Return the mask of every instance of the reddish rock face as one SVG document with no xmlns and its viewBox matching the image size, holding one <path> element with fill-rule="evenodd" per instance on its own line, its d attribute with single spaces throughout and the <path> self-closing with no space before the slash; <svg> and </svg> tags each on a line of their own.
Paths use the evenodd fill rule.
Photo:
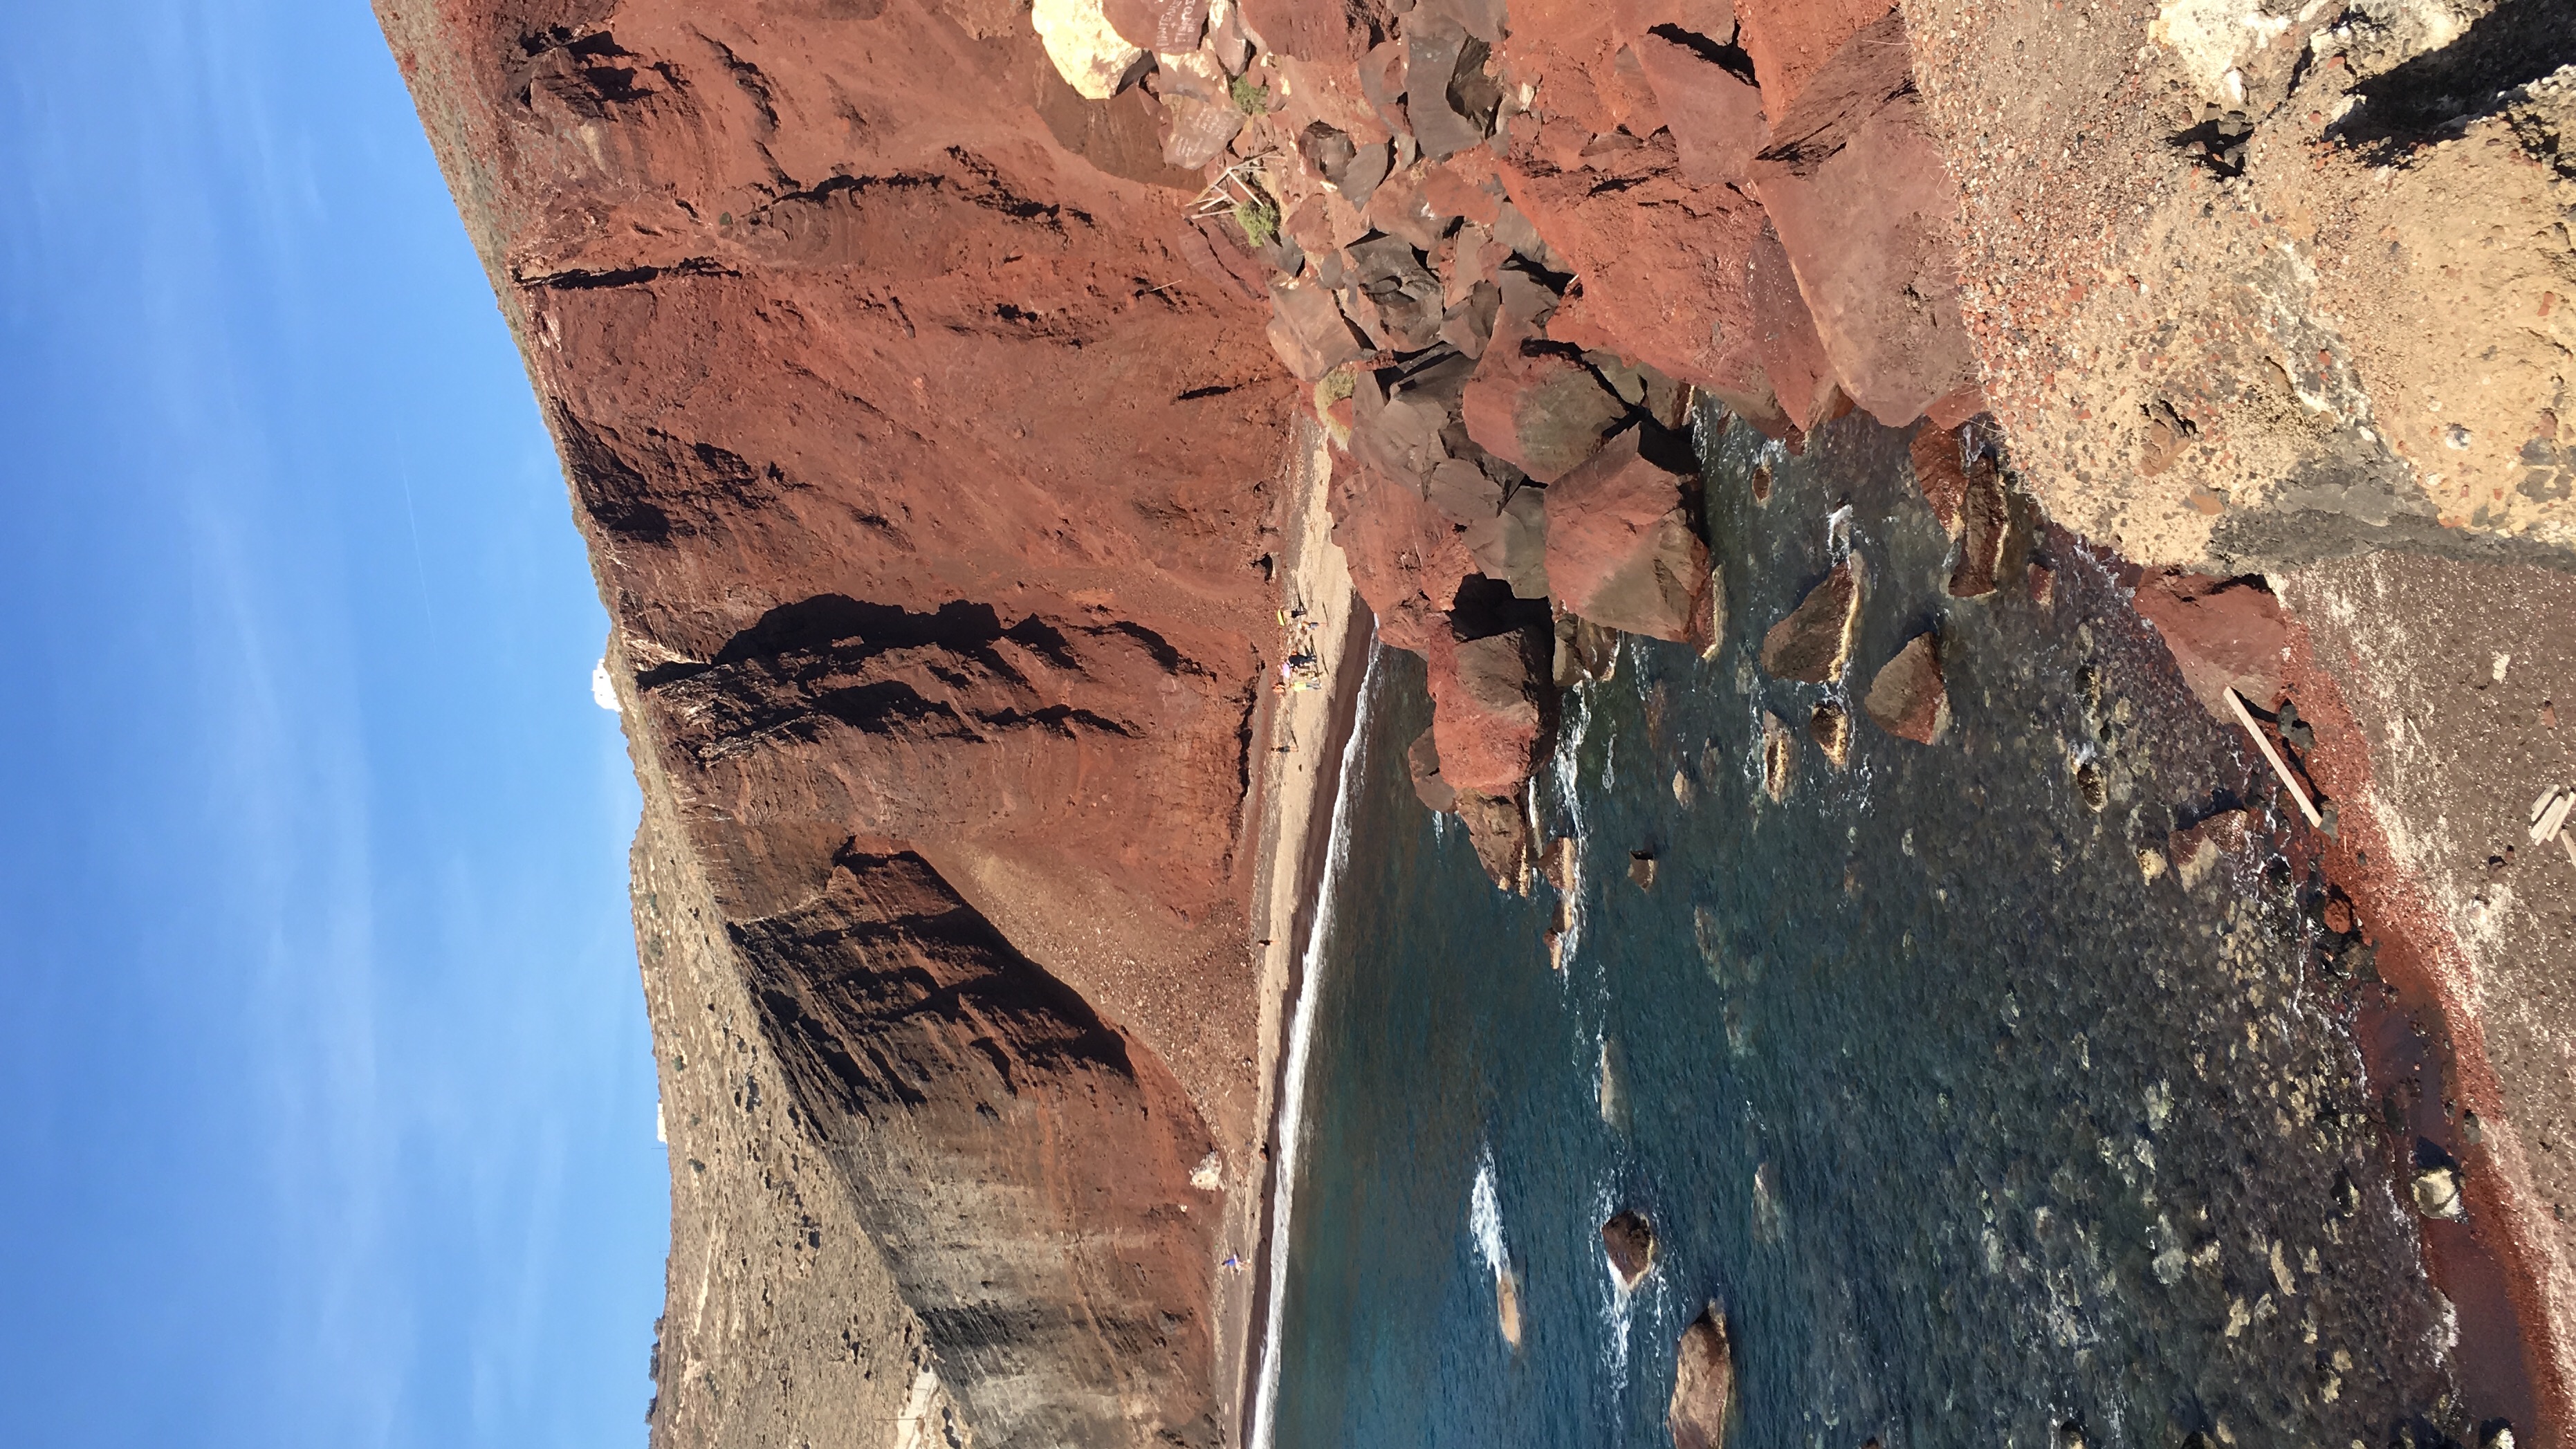
<svg viewBox="0 0 2576 1449">
<path fill-rule="evenodd" d="M 1674 138 L 1683 178 L 1697 186 L 1719 186 L 1743 181 L 1754 156 L 1768 145 L 1771 131 L 1763 109 L 1763 94 L 1757 87 L 1690 46 L 1663 35 L 1649 32 L 1635 35 L 1629 46 Z"/>
<path fill-rule="evenodd" d="M 1541 748 L 1546 670 L 1540 642 L 1524 631 L 1514 631 L 1462 642 L 1434 635 L 1428 655 L 1439 777 L 1452 791 L 1494 796 L 1512 796 L 1530 775 Z"/>
<path fill-rule="evenodd" d="M 2139 613 L 2156 625 L 2192 693 L 2220 720 L 2234 719 L 2223 694 L 2231 687 L 2257 709 L 2269 709 L 2280 699 L 2289 665 L 2290 627 L 2278 601 L 2258 578 L 2222 579 L 2165 569 L 2141 580 L 2133 601 Z"/>
<path fill-rule="evenodd" d="M 1774 99 L 1773 145 L 1752 164 L 1753 179 L 1789 257 L 1842 391 L 1887 426 L 1904 426 L 1938 400 L 1975 388 L 1975 361 L 1958 306 L 1955 188 L 1927 132 L 1908 69 L 1910 50 L 1901 13 L 1891 14 L 1845 42 L 1783 115 Z"/>
<path fill-rule="evenodd" d="M 1831 366 L 1789 259 L 1774 230 L 1766 224 L 1756 241 L 1751 259 L 1750 288 L 1755 321 L 1759 331 L 1758 353 L 1779 408 L 1789 426 L 1801 432 L 1811 432 L 1825 421 L 1841 397 Z"/>
<path fill-rule="evenodd" d="M 1679 487 L 1684 478 L 1640 453 L 1640 428 L 1631 428 L 1607 444 L 1593 459 L 1547 490 L 1546 573 L 1556 598 L 1572 613 L 1604 627 L 1675 641 L 1690 639 L 1710 582 L 1707 549 L 1691 527 Z"/>
<path fill-rule="evenodd" d="M 1811 82 L 1854 37 L 1892 13 L 1885 0 L 1735 0 L 1735 14 L 1740 23 L 1739 42 L 1750 57 L 1762 87 L 1769 115 L 1778 123 L 1799 100 Z"/>
</svg>

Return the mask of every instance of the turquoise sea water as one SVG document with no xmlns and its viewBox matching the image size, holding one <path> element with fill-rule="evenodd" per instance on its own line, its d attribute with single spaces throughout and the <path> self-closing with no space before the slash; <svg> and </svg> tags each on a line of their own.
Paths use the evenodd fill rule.
<svg viewBox="0 0 2576 1449">
<path fill-rule="evenodd" d="M 1322 948 L 1282 1311 L 1276 1446 L 1660 1446 L 1679 1332 L 1711 1301 L 1734 1325 L 1741 1445 L 2051 1445 L 2071 1422 L 2091 1445 L 2386 1445 L 2396 1430 L 2474 1437 L 2476 1408 L 2453 1393 L 2446 1308 L 2425 1281 L 2349 1033 L 2349 986 L 2312 917 L 2311 886 L 2257 851 L 2223 862 L 2195 885 L 2141 868 L 2140 850 L 2251 791 L 2253 766 L 2235 741 L 2182 702 L 2162 650 L 2116 607 L 2117 583 L 2063 535 L 2035 544 L 2057 583 L 2047 606 L 2017 586 L 1979 602 L 1944 598 L 1948 542 L 1906 478 L 1902 437 L 1850 418 L 1789 459 L 1738 427 L 1710 436 L 1708 509 L 1730 592 L 1729 644 L 1712 662 L 1679 645 L 1623 643 L 1613 677 L 1568 695 L 1556 760 L 1535 786 L 1545 829 L 1579 839 L 1582 865 L 1562 973 L 1542 944 L 1557 900 L 1496 892 L 1457 827 L 1413 799 L 1402 752 L 1429 721 L 1419 662 L 1390 650 L 1371 679 L 1342 869 Z M 1869 567 L 1857 681 L 1928 624 L 1944 629 L 1955 721 L 1946 743 L 1925 749 L 1858 723 L 1847 771 L 1804 742 L 1808 711 L 1831 691 L 1768 680 L 1749 662 L 1760 637 L 1848 547 Z M 1652 1218 L 1663 1256 L 1632 1298 L 1613 1286 L 1598 1226 L 1622 1207 Z M 1784 805 L 1762 798 L 1757 755 L 1766 708 L 1800 730 L 1800 774 Z M 1520 1282 L 1524 1343 L 1509 1347 L 1496 1322 L 1497 1264 Z M 2106 784 L 2099 811 L 2073 783 L 2088 761 Z M 1657 858 L 1651 889 L 1631 883 L 1630 851 Z M 1777 479 L 1766 505 L 1746 485 L 1757 462 Z"/>
</svg>

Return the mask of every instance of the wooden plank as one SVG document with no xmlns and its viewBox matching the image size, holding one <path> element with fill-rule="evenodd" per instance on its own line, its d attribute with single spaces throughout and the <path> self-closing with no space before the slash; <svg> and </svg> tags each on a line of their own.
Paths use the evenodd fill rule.
<svg viewBox="0 0 2576 1449">
<path fill-rule="evenodd" d="M 2231 687 L 2224 692 L 2239 721 L 2253 739 L 2264 758 L 2287 789 L 2310 825 L 2322 828 L 2321 815 L 2255 720 L 2242 699 Z"/>
</svg>

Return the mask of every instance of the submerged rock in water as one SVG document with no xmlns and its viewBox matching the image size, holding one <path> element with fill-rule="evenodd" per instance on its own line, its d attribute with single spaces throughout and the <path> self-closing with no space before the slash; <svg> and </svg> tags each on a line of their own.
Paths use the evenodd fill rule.
<svg viewBox="0 0 2576 1449">
<path fill-rule="evenodd" d="M 1656 860 L 1649 851 L 1632 851 L 1628 877 L 1641 889 L 1652 889 L 1656 876 Z"/>
<path fill-rule="evenodd" d="M 1935 744 L 1947 731 L 1950 714 L 1936 633 L 1926 632 L 1912 640 L 1875 675 L 1863 704 L 1871 719 L 1886 732 L 1921 744 Z"/>
<path fill-rule="evenodd" d="M 1732 1403 L 1733 1371 L 1729 1331 L 1721 1311 L 1712 1303 L 1683 1333 L 1678 1348 L 1674 1388 L 1668 1411 L 1668 1428 L 1676 1449 L 1724 1449 L 1727 1416 Z"/>
<path fill-rule="evenodd" d="M 1650 1222 L 1641 1214 L 1632 1209 L 1620 1211 L 1603 1224 L 1601 1233 L 1608 1261 L 1624 1291 L 1633 1291 L 1653 1267 L 1657 1254 L 1657 1241 Z"/>
<path fill-rule="evenodd" d="M 1839 770 L 1848 766 L 1851 736 L 1851 720 L 1843 706 L 1831 700 L 1819 702 L 1812 713 L 1810 721 L 1810 735 L 1831 764 Z"/>
<path fill-rule="evenodd" d="M 1968 468 L 1961 506 L 1960 552 L 1947 585 L 1947 593 L 1956 598 L 1980 598 L 1994 592 L 2010 528 L 2010 510 L 1998 467 L 1991 456 L 1981 456 Z"/>
<path fill-rule="evenodd" d="M 1765 792 L 1775 804 L 1784 801 L 1794 780 L 1797 763 L 1797 747 L 1794 732 L 1774 715 L 1764 715 L 1763 782 Z"/>
<path fill-rule="evenodd" d="M 1761 650 L 1762 667 L 1778 679 L 1823 684 L 1839 678 L 1849 661 L 1863 590 L 1863 570 L 1857 557 L 1840 563 L 1826 578 L 1809 591 L 1794 610 L 1766 633 Z"/>
</svg>

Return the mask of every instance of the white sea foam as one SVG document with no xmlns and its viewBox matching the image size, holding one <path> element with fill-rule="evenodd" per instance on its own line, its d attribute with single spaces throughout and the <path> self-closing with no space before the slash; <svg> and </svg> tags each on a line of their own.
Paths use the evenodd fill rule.
<svg viewBox="0 0 2576 1449">
<path fill-rule="evenodd" d="M 1278 1116 L 1274 1193 L 1269 1239 L 1271 1271 L 1253 1430 L 1254 1449 L 1272 1449 L 1274 1434 L 1294 1189 L 1302 1144 L 1305 1086 L 1325 949 L 1335 917 L 1338 889 L 1346 868 L 1350 817 L 1365 761 L 1365 747 L 1376 697 L 1382 647 L 1373 635 L 1354 720 L 1342 755 L 1340 780 L 1332 812 L 1327 858 L 1318 890 L 1316 914 L 1308 935 L 1291 1027 Z"/>
<path fill-rule="evenodd" d="M 1472 1188 L 1469 1223 L 1471 1233 L 1485 1261 L 1498 1278 L 1508 1271 L 1509 1257 L 1503 1233 L 1492 1152 L 1489 1143 L 1483 1150 Z"/>
</svg>

